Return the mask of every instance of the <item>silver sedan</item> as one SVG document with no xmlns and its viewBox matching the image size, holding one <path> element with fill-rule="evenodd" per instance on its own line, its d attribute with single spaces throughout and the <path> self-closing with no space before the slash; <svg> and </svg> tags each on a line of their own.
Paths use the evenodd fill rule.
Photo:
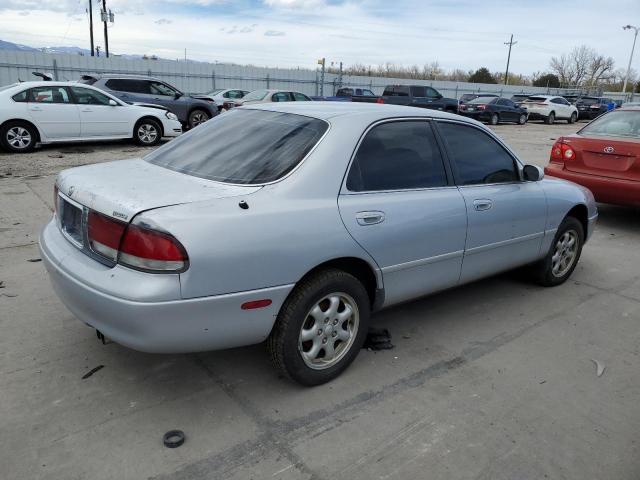
<svg viewBox="0 0 640 480">
<path fill-rule="evenodd" d="M 337 376 L 354 360 L 365 339 L 372 311 L 527 264 L 533 277 L 544 286 L 560 285 L 572 274 L 598 215 L 591 192 L 577 185 L 543 176 L 541 168 L 522 164 L 508 146 L 479 122 L 444 112 L 386 105 L 321 102 L 302 102 L 243 107 L 221 115 L 139 159 L 85 166 L 61 172 L 56 183 L 56 213 L 39 238 L 42 257 L 58 296 L 77 317 L 106 336 L 126 346 L 147 352 L 188 352 L 228 348 L 266 341 L 270 355 L 280 372 L 305 385 L 321 384 Z"/>
</svg>

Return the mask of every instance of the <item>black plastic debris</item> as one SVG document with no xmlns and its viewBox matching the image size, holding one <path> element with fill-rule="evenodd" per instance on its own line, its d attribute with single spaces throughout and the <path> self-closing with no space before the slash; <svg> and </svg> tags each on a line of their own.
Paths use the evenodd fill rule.
<svg viewBox="0 0 640 480">
<path fill-rule="evenodd" d="M 179 430 L 170 430 L 163 435 L 163 441 L 164 445 L 168 448 L 176 448 L 180 446 L 184 443 L 185 439 L 185 435 L 183 431 Z"/>
<path fill-rule="evenodd" d="M 40 262 L 43 260 L 40 258 L 31 258 L 33 259 L 29 259 L 26 261 L 34 263 L 36 262 Z"/>
<path fill-rule="evenodd" d="M 387 350 L 395 348 L 391 341 L 391 335 L 388 329 L 382 328 L 375 328 L 371 327 L 368 331 L 365 341 L 362 348 L 373 350 Z"/>
<path fill-rule="evenodd" d="M 92 369 L 84 375 L 83 374 L 82 379 L 86 379 L 90 377 L 95 373 L 105 367 L 103 366 L 105 365 L 100 365 Z"/>
</svg>

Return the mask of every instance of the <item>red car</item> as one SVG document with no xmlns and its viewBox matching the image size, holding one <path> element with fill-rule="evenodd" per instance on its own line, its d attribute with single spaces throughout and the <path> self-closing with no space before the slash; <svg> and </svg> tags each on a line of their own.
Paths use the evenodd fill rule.
<svg viewBox="0 0 640 480">
<path fill-rule="evenodd" d="M 545 174 L 571 181 L 589 188 L 597 201 L 611 204 L 640 206 L 640 108 L 629 107 L 612 111 L 594 120 L 575 134 L 558 138 L 551 151 L 550 162 L 545 169 Z"/>
</svg>

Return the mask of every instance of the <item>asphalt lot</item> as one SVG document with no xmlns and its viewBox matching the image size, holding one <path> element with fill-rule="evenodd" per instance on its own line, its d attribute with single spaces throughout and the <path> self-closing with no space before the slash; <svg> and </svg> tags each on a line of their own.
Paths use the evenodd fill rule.
<svg viewBox="0 0 640 480">
<path fill-rule="evenodd" d="M 379 352 L 363 351 L 346 373 L 330 384 L 308 390 L 276 376 L 262 345 L 226 351 L 187 355 L 155 355 L 139 353 L 114 344 L 100 345 L 93 330 L 76 320 L 55 297 L 41 262 L 36 244 L 38 231 L 50 218 L 54 174 L 66 167 L 140 155 L 144 150 L 127 143 L 42 148 L 31 155 L 0 155 L 0 477 L 4 479 L 330 479 L 631 479 L 640 477 L 640 210 L 600 205 L 599 223 L 571 280 L 553 289 L 541 288 L 512 272 L 381 312 L 374 317 L 375 325 L 391 330 L 395 349 Z M 545 165 L 551 144 L 560 135 L 578 130 L 580 125 L 531 123 L 525 126 L 505 125 L 494 128 L 526 162 Z M 184 430 L 188 439 L 180 449 L 166 449 L 161 436 L 174 427 Z M 607 367 L 598 378 L 593 358 Z M 85 380 L 82 376 L 100 364 L 104 367 Z"/>
</svg>

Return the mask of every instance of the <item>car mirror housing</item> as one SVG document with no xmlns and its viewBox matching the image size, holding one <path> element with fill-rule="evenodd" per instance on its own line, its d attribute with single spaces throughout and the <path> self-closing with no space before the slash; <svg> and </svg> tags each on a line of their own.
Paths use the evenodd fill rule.
<svg viewBox="0 0 640 480">
<path fill-rule="evenodd" d="M 180 92 L 176 92 L 174 96 L 175 99 L 177 99 L 183 96 L 184 95 Z"/>
<path fill-rule="evenodd" d="M 109 105 L 112 106 L 118 106 L 118 104 L 115 100 L 111 99 L 109 101 Z"/>
<path fill-rule="evenodd" d="M 541 167 L 532 165 L 525 165 L 523 169 L 523 176 L 525 181 L 541 181 L 544 177 L 544 171 Z"/>
</svg>

